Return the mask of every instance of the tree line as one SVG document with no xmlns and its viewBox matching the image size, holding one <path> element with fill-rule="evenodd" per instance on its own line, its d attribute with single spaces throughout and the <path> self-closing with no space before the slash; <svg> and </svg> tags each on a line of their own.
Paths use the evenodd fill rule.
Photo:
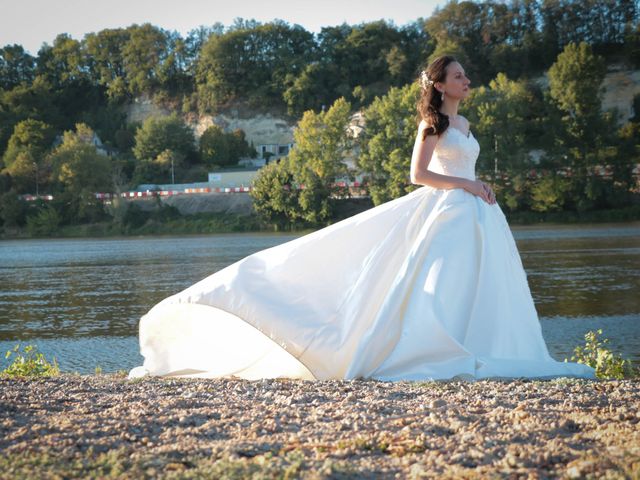
<svg viewBox="0 0 640 480">
<path fill-rule="evenodd" d="M 548 86 L 530 79 L 511 79 L 501 72 L 485 86 L 474 89 L 460 107 L 460 112 L 470 120 L 471 128 L 480 144 L 480 152 L 476 165 L 476 174 L 493 185 L 498 201 L 507 213 L 521 211 L 550 212 L 566 210 L 582 213 L 595 210 L 618 209 L 636 205 L 636 217 L 640 212 L 640 171 L 633 173 L 640 165 L 640 95 L 636 95 L 633 105 L 635 116 L 619 125 L 617 110 L 602 111 L 602 83 L 606 71 L 605 60 L 585 42 L 567 44 L 548 70 Z M 323 225 L 331 223 L 340 199 L 349 194 L 332 180 L 337 176 L 354 178 L 355 173 L 365 173 L 367 189 L 375 206 L 406 194 L 419 187 L 409 180 L 410 162 L 417 129 L 416 103 L 420 93 L 419 83 L 415 81 L 402 87 L 392 87 L 386 95 L 377 98 L 362 111 L 367 125 L 355 140 L 348 132 L 352 107 L 344 97 L 339 99 L 325 112 L 306 111 L 295 134 L 295 147 L 288 157 L 279 162 L 262 168 L 251 193 L 257 210 L 280 228 L 291 228 L 294 224 Z M 355 145 L 359 147 L 356 169 L 351 171 L 341 160 Z M 531 155 L 532 150 L 540 153 L 539 159 Z"/>
<path fill-rule="evenodd" d="M 635 122 L 620 134 L 611 118 L 594 113 L 601 96 L 590 87 L 603 79 L 605 63 L 622 62 L 634 68 L 640 64 L 638 8 L 633 0 L 514 0 L 507 2 L 450 2 L 429 16 L 399 27 L 384 21 L 324 27 L 317 35 L 280 20 L 267 23 L 238 19 L 228 28 L 218 23 L 193 30 L 185 37 L 149 24 L 101 30 L 79 40 L 62 33 L 32 56 L 17 44 L 0 48 L 0 191 L 3 195 L 0 216 L 5 225 L 26 220 L 9 196 L 33 191 L 36 184 L 67 199 L 56 207 L 63 222 L 100 217 L 81 213 L 91 188 L 111 189 L 149 182 L 168 182 L 170 164 L 181 182 L 201 179 L 207 170 L 255 153 L 240 131 L 224 132 L 213 127 L 197 141 L 182 119 L 187 114 L 214 113 L 242 103 L 251 111 L 279 112 L 299 127 L 299 139 L 285 163 L 298 170 L 288 172 L 306 185 L 321 185 L 327 173 L 344 173 L 342 167 L 329 168 L 304 147 L 306 129 L 321 131 L 327 151 L 341 156 L 352 140 L 331 138 L 323 123 L 355 110 L 364 110 L 368 129 L 359 141 L 359 168 L 369 173 L 371 198 L 378 203 L 407 191 L 402 182 L 414 119 L 413 102 L 417 72 L 431 59 L 445 52 L 457 55 L 473 82 L 474 94 L 465 107 L 481 143 L 480 171 L 519 172 L 530 164 L 526 151 L 544 146 L 549 167 L 570 166 L 579 173 L 570 178 L 589 178 L 584 172 L 605 159 L 635 159 Z M 331 215 L 329 191 L 308 189 L 297 202 L 299 221 L 326 222 Z M 128 123 L 123 107 L 144 95 L 176 112 L 170 119 L 149 119 L 144 125 Z M 531 208 L 532 191 L 518 187 L 517 174 L 504 192 L 513 208 Z M 585 77 L 577 86 L 589 85 L 577 101 L 561 93 L 575 72 Z M 532 79 L 547 72 L 561 82 L 540 88 Z M 101 155 L 91 141 L 95 131 L 111 155 Z M 555 180 L 547 190 L 563 190 L 565 182 Z M 584 200 L 581 209 L 599 203 Z M 585 55 L 597 61 L 592 65 L 584 61 Z M 287 185 L 285 171 L 277 173 Z M 585 184 L 573 190 L 596 188 Z M 564 208 L 579 203 L 563 202 Z"/>
</svg>

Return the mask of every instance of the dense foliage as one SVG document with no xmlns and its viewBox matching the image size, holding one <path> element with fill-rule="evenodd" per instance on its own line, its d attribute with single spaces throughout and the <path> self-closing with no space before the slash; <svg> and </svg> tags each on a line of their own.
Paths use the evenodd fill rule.
<svg viewBox="0 0 640 480">
<path fill-rule="evenodd" d="M 6 227 L 31 225 L 35 233 L 55 229 L 54 225 L 97 220 L 110 216 L 92 196 L 96 190 L 117 191 L 143 183 L 202 180 L 208 169 L 235 164 L 242 157 L 256 156 L 242 131 L 227 132 L 213 125 L 197 140 L 185 119 L 240 107 L 251 113 L 273 111 L 298 126 L 293 151 L 281 162 L 262 171 L 257 190 L 267 192 L 263 205 L 289 205 L 286 222 L 326 223 L 332 217 L 331 199 L 346 195 L 332 186 L 331 176 L 353 176 L 339 161 L 356 147 L 358 172 L 368 175 L 370 197 L 378 204 L 412 190 L 407 174 L 415 131 L 416 74 L 431 59 L 444 52 L 457 55 L 472 80 L 473 95 L 461 106 L 482 146 L 477 170 L 493 182 L 500 200 L 512 210 L 550 211 L 564 209 L 584 210 L 628 206 L 636 196 L 631 169 L 638 160 L 638 117 L 620 127 L 613 112 L 601 112 L 601 84 L 608 65 L 640 66 L 640 26 L 637 2 L 630 0 L 513 0 L 509 1 L 451 1 L 430 16 L 398 27 L 383 21 L 325 27 L 316 35 L 280 20 L 263 24 L 239 19 L 227 28 L 220 24 L 195 29 L 185 36 L 148 24 L 101 30 L 78 40 L 62 33 L 32 56 L 18 44 L 0 47 L 0 222 Z M 143 96 L 175 113 L 167 118 L 151 118 L 140 125 L 127 121 L 126 107 Z M 349 114 L 362 109 L 368 126 L 356 142 L 346 134 Z M 41 201 L 28 207 L 16 195 L 35 192 L 56 194 L 46 209 Z M 274 193 L 274 187 L 305 184 L 301 192 Z M 601 165 L 609 165 L 613 174 L 606 178 L 591 174 Z M 538 178 L 527 173 L 534 166 L 544 173 Z M 540 163 L 534 162 L 530 152 L 541 151 Z"/>
</svg>

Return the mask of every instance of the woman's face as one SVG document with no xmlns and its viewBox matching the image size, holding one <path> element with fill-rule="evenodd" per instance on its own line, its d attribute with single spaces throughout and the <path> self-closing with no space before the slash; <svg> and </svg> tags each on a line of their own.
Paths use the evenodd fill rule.
<svg viewBox="0 0 640 480">
<path fill-rule="evenodd" d="M 439 83 L 440 87 L 439 90 L 440 92 L 444 91 L 450 97 L 462 99 L 469 95 L 470 89 L 469 85 L 470 81 L 466 76 L 464 70 L 460 64 L 455 61 L 446 66 L 446 78 L 444 83 Z"/>
</svg>

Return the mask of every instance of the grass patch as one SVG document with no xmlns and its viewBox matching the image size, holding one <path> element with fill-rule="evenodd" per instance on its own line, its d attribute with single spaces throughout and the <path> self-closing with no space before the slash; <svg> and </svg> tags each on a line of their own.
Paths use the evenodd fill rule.
<svg viewBox="0 0 640 480">
<path fill-rule="evenodd" d="M 117 478 L 140 478 L 193 479 L 198 478 L 253 479 L 272 478 L 288 479 L 299 478 L 355 478 L 356 476 L 346 461 L 337 461 L 326 458 L 323 463 L 311 465 L 301 450 L 293 450 L 280 455 L 269 452 L 248 458 L 240 456 L 232 452 L 225 452 L 216 458 L 196 455 L 181 455 L 174 453 L 166 455 L 152 455 L 146 454 L 138 458 L 132 457 L 125 447 L 97 453 L 90 447 L 86 452 L 78 454 L 71 458 L 46 452 L 27 452 L 13 453 L 0 457 L 0 470 L 8 478 L 77 478 L 94 479 Z"/>
</svg>

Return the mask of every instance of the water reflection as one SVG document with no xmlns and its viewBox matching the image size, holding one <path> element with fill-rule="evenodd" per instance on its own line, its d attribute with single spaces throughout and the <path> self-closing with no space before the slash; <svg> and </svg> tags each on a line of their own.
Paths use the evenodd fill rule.
<svg viewBox="0 0 640 480">
<path fill-rule="evenodd" d="M 637 315 L 640 311 L 640 297 L 637 293 L 640 289 L 640 228 L 633 230 L 627 227 L 622 229 L 619 236 L 617 230 L 610 228 L 599 230 L 592 229 L 588 230 L 589 235 L 583 235 L 578 238 L 566 238 L 560 235 L 558 238 L 540 237 L 534 239 L 515 233 L 516 237 L 538 312 L 542 316 L 582 316 Z"/>
<path fill-rule="evenodd" d="M 216 271 L 251 253 L 294 239 L 301 234 L 238 234 L 97 239 L 56 239 L 0 241 L 0 348 L 7 350 L 19 340 L 37 344 L 41 351 L 55 353 L 63 370 L 90 372 L 99 364 L 105 371 L 130 368 L 142 362 L 138 353 L 137 328 L 139 318 L 160 300 L 189 286 Z M 640 360 L 640 264 L 640 222 L 625 224 L 539 227 L 512 227 L 521 254 L 548 345 L 554 356 L 560 359 L 570 355 L 574 346 L 582 343 L 585 331 L 602 328 L 611 345 L 628 357 Z"/>
<path fill-rule="evenodd" d="M 135 334 L 138 320 L 152 305 L 250 253 L 295 238 L 295 236 L 264 234 L 238 234 L 189 237 L 173 237 L 69 240 L 61 239 L 0 242 L 0 341 L 21 337 L 52 338 L 101 335 L 128 336 Z"/>
</svg>

